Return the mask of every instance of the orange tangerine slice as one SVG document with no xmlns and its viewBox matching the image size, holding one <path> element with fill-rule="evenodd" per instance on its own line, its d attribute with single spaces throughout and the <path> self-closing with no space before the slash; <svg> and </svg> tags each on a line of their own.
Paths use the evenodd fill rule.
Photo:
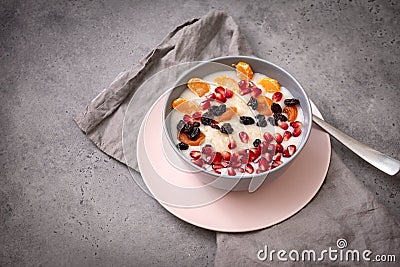
<svg viewBox="0 0 400 267">
<path fill-rule="evenodd" d="M 204 133 L 200 132 L 200 133 L 196 139 L 195 140 L 191 140 L 188 136 L 188 135 L 182 132 L 181 131 L 178 135 L 178 140 L 181 142 L 183 142 L 190 146 L 197 146 L 201 145 L 204 141 L 205 140 L 205 136 Z"/>
<path fill-rule="evenodd" d="M 214 80 L 214 82 L 218 84 L 218 85 L 231 90 L 235 92 L 239 92 L 239 90 L 240 90 L 237 82 L 233 79 L 229 77 L 225 76 L 217 76 Z"/>
<path fill-rule="evenodd" d="M 288 121 L 293 122 L 291 121 L 295 121 L 298 115 L 298 110 L 296 106 L 286 106 L 283 110 L 283 112 L 287 114 L 288 118 Z"/>
<path fill-rule="evenodd" d="M 236 115 L 237 109 L 236 107 L 229 107 L 231 108 L 227 108 L 227 109 L 224 113 L 219 116 L 215 118 L 216 121 L 221 122 L 230 120 Z"/>
<path fill-rule="evenodd" d="M 205 81 L 199 78 L 193 78 L 188 81 L 188 88 L 200 97 L 204 96 L 205 94 L 209 92 L 210 88 L 210 85 Z"/>
<path fill-rule="evenodd" d="M 281 87 L 278 81 L 274 79 L 270 78 L 263 78 L 257 83 L 259 84 L 264 88 L 266 92 L 272 93 L 280 91 L 280 87 Z"/>
<path fill-rule="evenodd" d="M 238 78 L 242 80 L 247 80 L 252 79 L 254 75 L 253 71 L 251 67 L 248 63 L 242 62 L 238 62 L 236 65 L 236 69 Z"/>
<path fill-rule="evenodd" d="M 199 110 L 200 108 L 197 103 L 194 102 L 186 99 L 184 98 L 176 98 L 172 103 L 172 107 L 180 112 L 187 114 L 191 114 Z"/>
<path fill-rule="evenodd" d="M 260 113 L 266 116 L 271 116 L 273 113 L 271 109 L 271 106 L 273 102 L 270 98 L 260 95 L 262 96 L 257 97 L 258 106 L 256 110 Z"/>
</svg>

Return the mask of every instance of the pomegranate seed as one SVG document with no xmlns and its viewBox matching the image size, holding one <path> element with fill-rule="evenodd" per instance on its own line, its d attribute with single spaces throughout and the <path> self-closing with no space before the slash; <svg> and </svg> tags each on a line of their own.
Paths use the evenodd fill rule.
<svg viewBox="0 0 400 267">
<path fill-rule="evenodd" d="M 296 151 L 296 146 L 294 145 L 289 145 L 287 148 L 288 151 L 290 155 L 293 155 Z"/>
<path fill-rule="evenodd" d="M 243 90 L 247 88 L 248 86 L 249 85 L 247 80 L 242 80 L 238 82 L 238 87 L 239 85 L 240 90 Z"/>
<path fill-rule="evenodd" d="M 233 168 L 237 168 L 241 167 L 242 163 L 240 161 L 234 164 L 231 164 L 232 169 Z"/>
<path fill-rule="evenodd" d="M 261 173 L 266 172 L 266 170 L 257 169 L 256 172 L 256 174 L 260 174 Z"/>
<path fill-rule="evenodd" d="M 228 175 L 233 176 L 237 175 L 236 174 L 235 170 L 231 167 L 229 167 L 228 170 Z"/>
<path fill-rule="evenodd" d="M 243 95 L 241 96 L 248 94 L 252 92 L 253 91 L 249 88 L 246 88 L 240 91 L 240 95 Z"/>
<path fill-rule="evenodd" d="M 240 160 L 241 164 L 247 164 L 249 161 L 249 156 L 246 152 L 246 154 L 241 156 Z"/>
<path fill-rule="evenodd" d="M 279 133 L 275 133 L 275 139 L 277 143 L 282 143 L 283 139 L 282 135 Z"/>
<path fill-rule="evenodd" d="M 193 123 L 193 119 L 190 115 L 186 114 L 183 116 L 183 121 L 185 121 L 187 123 Z"/>
<path fill-rule="evenodd" d="M 221 174 L 221 172 L 217 170 L 214 170 L 213 168 L 213 172 L 217 174 Z"/>
<path fill-rule="evenodd" d="M 246 170 L 242 168 L 238 168 L 237 171 L 241 173 L 244 173 L 245 171 Z"/>
<path fill-rule="evenodd" d="M 282 163 L 282 161 L 276 160 L 272 162 L 272 168 L 275 168 L 281 165 Z"/>
<path fill-rule="evenodd" d="M 263 136 L 265 140 L 266 141 L 269 143 L 273 141 L 274 139 L 273 135 L 271 133 L 267 132 L 266 133 L 265 132 Z"/>
<path fill-rule="evenodd" d="M 253 89 L 251 93 L 251 96 L 255 98 L 259 96 L 262 92 L 262 90 L 256 87 L 256 88 Z"/>
<path fill-rule="evenodd" d="M 245 171 L 250 174 L 252 174 L 254 172 L 254 168 L 251 164 L 247 164 L 245 168 Z"/>
<path fill-rule="evenodd" d="M 192 161 L 194 164 L 200 167 L 204 167 L 203 166 L 205 162 L 202 158 L 198 158 L 200 159 L 192 160 Z"/>
<path fill-rule="evenodd" d="M 240 167 L 242 163 L 239 160 L 239 155 L 237 153 L 233 153 L 235 154 L 232 154 L 230 161 L 230 165 L 231 167 L 236 168 Z"/>
<path fill-rule="evenodd" d="M 290 157 L 291 157 L 291 156 L 288 151 L 287 149 L 283 151 L 282 156 L 287 158 Z"/>
<path fill-rule="evenodd" d="M 291 137 L 292 136 L 291 132 L 287 131 L 285 131 L 283 135 L 283 139 L 284 141 L 288 141 Z"/>
<path fill-rule="evenodd" d="M 216 100 L 220 102 L 225 103 L 227 100 L 224 95 L 220 94 L 221 93 L 216 93 Z"/>
<path fill-rule="evenodd" d="M 230 162 L 233 163 L 237 163 L 239 160 L 239 155 L 237 153 L 233 153 L 230 158 Z"/>
<path fill-rule="evenodd" d="M 288 123 L 280 121 L 278 122 L 278 126 L 284 130 L 287 130 L 289 126 Z"/>
<path fill-rule="evenodd" d="M 201 120 L 202 115 L 201 112 L 195 112 L 195 114 L 194 112 L 192 116 L 193 118 L 194 119 L 198 121 Z"/>
<path fill-rule="evenodd" d="M 247 133 L 242 131 L 242 132 L 239 133 L 240 140 L 244 143 L 248 143 L 249 139 L 249 137 Z"/>
<path fill-rule="evenodd" d="M 210 100 L 207 99 L 203 101 L 200 103 L 200 106 L 202 110 L 206 110 L 210 108 Z"/>
<path fill-rule="evenodd" d="M 212 100 L 216 99 L 216 97 L 215 93 L 211 93 L 207 95 L 206 94 L 206 98 L 210 100 Z"/>
<path fill-rule="evenodd" d="M 269 143 L 267 141 L 263 141 L 259 146 L 261 145 L 260 152 L 260 154 L 264 154 L 268 152 Z"/>
<path fill-rule="evenodd" d="M 258 162 L 258 164 L 260 169 L 265 171 L 266 170 L 268 169 L 268 164 L 269 166 L 267 159 L 263 157 L 261 157 Z"/>
<path fill-rule="evenodd" d="M 216 152 L 215 154 L 214 152 L 214 156 L 212 162 L 214 164 L 220 164 L 222 160 L 222 154 L 220 152 Z"/>
<path fill-rule="evenodd" d="M 281 160 L 281 156 L 282 154 L 281 153 L 277 153 L 275 156 L 274 160 L 279 161 Z"/>
<path fill-rule="evenodd" d="M 298 137 L 302 132 L 303 131 L 299 128 L 295 128 L 293 131 L 292 135 L 295 137 Z"/>
<path fill-rule="evenodd" d="M 269 144 L 267 148 L 267 152 L 272 154 L 275 153 L 276 147 L 274 144 Z"/>
<path fill-rule="evenodd" d="M 199 159 L 201 156 L 201 152 L 199 151 L 192 151 L 191 150 L 190 155 L 193 159 Z"/>
<path fill-rule="evenodd" d="M 248 86 L 250 89 L 254 89 L 258 87 L 254 84 L 254 83 L 250 81 L 248 84 Z"/>
<path fill-rule="evenodd" d="M 224 166 L 220 164 L 213 164 L 212 168 L 215 170 L 221 169 L 225 167 Z"/>
<path fill-rule="evenodd" d="M 218 93 L 224 96 L 225 98 L 225 89 L 223 87 L 219 86 L 220 87 L 215 88 L 215 93 L 217 93 L 218 95 Z"/>
<path fill-rule="evenodd" d="M 202 154 L 207 155 L 212 155 L 212 154 L 214 151 L 212 146 L 208 144 L 206 145 L 202 148 Z"/>
<path fill-rule="evenodd" d="M 284 146 L 283 148 L 282 144 L 276 144 L 275 149 L 275 153 L 282 153 L 284 150 Z"/>
<path fill-rule="evenodd" d="M 251 161 L 254 161 L 260 156 L 261 152 L 260 146 L 257 148 L 251 148 L 249 151 L 249 161 L 251 158 Z"/>
<path fill-rule="evenodd" d="M 282 98 L 283 94 L 280 92 L 275 92 L 272 97 L 273 102 L 279 102 Z"/>
<path fill-rule="evenodd" d="M 231 156 L 231 153 L 227 151 L 223 151 L 221 154 L 222 158 L 227 161 L 229 161 Z"/>
<path fill-rule="evenodd" d="M 235 93 L 231 90 L 227 89 L 225 89 L 225 97 L 228 98 L 232 98 L 234 94 Z"/>
<path fill-rule="evenodd" d="M 294 121 L 290 123 L 290 127 L 291 126 L 294 128 L 301 128 L 303 124 L 299 121 Z"/>
<path fill-rule="evenodd" d="M 228 146 L 228 148 L 232 150 L 233 149 L 237 147 L 237 144 L 235 140 L 230 140 Z"/>
<path fill-rule="evenodd" d="M 225 161 L 225 160 L 221 162 L 221 165 L 225 168 L 229 166 L 230 166 L 230 162 L 229 161 Z"/>
<path fill-rule="evenodd" d="M 255 152 L 251 151 L 253 150 L 248 150 L 248 161 L 251 162 L 255 160 L 256 159 L 256 155 Z"/>
</svg>

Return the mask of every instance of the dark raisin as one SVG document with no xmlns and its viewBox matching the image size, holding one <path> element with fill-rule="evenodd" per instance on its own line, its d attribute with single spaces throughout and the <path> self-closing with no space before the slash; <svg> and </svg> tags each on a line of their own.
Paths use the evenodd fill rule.
<svg viewBox="0 0 400 267">
<path fill-rule="evenodd" d="M 262 114 L 258 114 L 257 113 L 256 118 L 258 121 L 265 120 L 265 116 Z"/>
<path fill-rule="evenodd" d="M 282 109 L 280 105 L 276 103 L 273 103 L 271 106 L 271 108 L 272 112 L 277 113 L 282 113 Z"/>
<path fill-rule="evenodd" d="M 209 111 L 212 115 L 217 116 L 219 116 L 223 114 L 226 110 L 226 105 L 225 104 L 218 106 L 214 105 L 210 107 Z"/>
<path fill-rule="evenodd" d="M 228 134 L 232 134 L 233 130 L 233 129 L 230 123 L 225 123 L 220 127 L 220 131 L 223 133 Z"/>
<path fill-rule="evenodd" d="M 196 121 L 196 122 L 193 123 L 194 128 L 195 127 L 199 127 L 200 125 L 200 123 Z"/>
<path fill-rule="evenodd" d="M 183 150 L 187 150 L 189 147 L 186 143 L 182 142 L 181 142 L 176 145 L 178 149 Z"/>
<path fill-rule="evenodd" d="M 182 120 L 180 120 L 177 125 L 177 129 L 179 133 L 184 127 L 186 123 Z"/>
<path fill-rule="evenodd" d="M 273 116 L 275 121 L 275 126 L 278 125 L 279 120 L 280 121 L 284 122 L 287 121 L 287 117 L 285 115 L 277 113 L 276 112 Z"/>
<path fill-rule="evenodd" d="M 254 119 L 252 117 L 244 116 L 240 116 L 240 123 L 244 124 L 245 125 L 250 125 L 255 123 Z"/>
<path fill-rule="evenodd" d="M 267 122 L 264 118 L 264 120 L 259 120 L 256 125 L 260 127 L 266 127 L 267 126 Z"/>
<path fill-rule="evenodd" d="M 255 139 L 255 141 L 253 143 L 254 147 L 258 147 L 261 142 L 261 140 L 259 139 Z"/>
<path fill-rule="evenodd" d="M 272 126 L 276 126 L 278 124 L 275 123 L 275 119 L 272 117 L 268 117 L 267 120 Z"/>
<path fill-rule="evenodd" d="M 182 130 L 183 132 L 189 135 L 193 130 L 194 126 L 191 124 L 185 124 Z"/>
<path fill-rule="evenodd" d="M 292 99 L 286 99 L 284 100 L 284 104 L 287 106 L 294 106 L 300 104 L 299 100 L 294 98 Z"/>
<path fill-rule="evenodd" d="M 200 129 L 198 127 L 194 127 L 191 133 L 189 135 L 188 133 L 188 137 L 192 140 L 194 140 L 199 136 L 200 132 Z"/>
<path fill-rule="evenodd" d="M 216 123 L 211 123 L 210 127 L 215 129 L 220 130 L 220 126 Z"/>
<path fill-rule="evenodd" d="M 205 112 L 202 116 L 201 119 L 201 123 L 205 125 L 211 125 L 211 124 L 214 120 L 213 121 L 214 116 L 215 115 L 213 115 L 208 111 L 209 112 Z"/>
<path fill-rule="evenodd" d="M 251 97 L 248 103 L 246 104 L 249 106 L 254 110 L 256 110 L 258 106 L 258 102 L 256 98 Z"/>
</svg>

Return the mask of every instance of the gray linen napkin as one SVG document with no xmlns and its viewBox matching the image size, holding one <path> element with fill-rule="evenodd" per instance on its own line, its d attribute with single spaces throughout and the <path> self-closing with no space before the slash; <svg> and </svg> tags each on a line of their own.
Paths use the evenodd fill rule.
<svg viewBox="0 0 400 267">
<path fill-rule="evenodd" d="M 250 55 L 252 51 L 247 41 L 241 34 L 237 25 L 232 18 L 223 12 L 211 11 L 203 17 L 190 20 L 177 27 L 166 36 L 159 45 L 130 70 L 123 72 L 87 106 L 85 110 L 74 118 L 75 122 L 100 149 L 117 160 L 125 164 L 122 145 L 122 130 L 125 113 L 131 97 L 143 82 L 154 74 L 161 70 L 179 63 L 206 60 L 220 56 L 241 54 Z M 136 132 L 132 132 L 132 136 L 137 136 L 138 130 L 146 112 L 138 112 Z M 129 166 L 138 171 L 137 160 L 129 160 Z"/>
<path fill-rule="evenodd" d="M 288 220 L 267 229 L 250 233 L 238 234 L 217 233 L 217 250 L 215 262 L 217 266 L 242 266 L 275 265 L 277 261 L 259 261 L 256 253 L 266 245 L 271 249 L 279 250 L 304 249 L 313 249 L 318 252 L 329 247 L 336 248 L 336 239 L 343 238 L 347 240 L 349 248 L 361 250 L 368 249 L 375 253 L 397 254 L 397 261 L 399 256 L 397 250 L 400 246 L 400 233 L 398 224 L 376 200 L 374 196 L 362 185 L 333 152 L 330 169 L 326 181 L 318 195 L 306 208 Z M 237 25 L 230 16 L 222 12 L 211 12 L 201 18 L 188 21 L 179 26 L 166 36 L 163 41 L 132 69 L 121 73 L 109 87 L 105 89 L 87 106 L 85 110 L 74 118 L 77 124 L 100 149 L 117 160 L 124 162 L 122 143 L 122 128 L 125 112 L 130 99 L 142 82 L 161 69 L 183 62 L 203 60 L 225 55 L 253 55 L 251 48 L 241 34 Z M 142 110 L 137 117 L 137 132 L 146 110 Z M 128 165 L 138 171 L 136 159 Z M 309 261 L 303 265 L 311 265 Z M 294 262 L 287 262 L 290 266 Z M 338 261 L 331 263 L 337 265 Z"/>
</svg>

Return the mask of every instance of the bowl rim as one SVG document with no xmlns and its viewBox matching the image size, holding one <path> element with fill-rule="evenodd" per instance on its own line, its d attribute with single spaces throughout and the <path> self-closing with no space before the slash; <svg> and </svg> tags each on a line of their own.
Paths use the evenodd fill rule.
<svg viewBox="0 0 400 267">
<path fill-rule="evenodd" d="M 201 66 L 213 62 L 223 64 L 218 62 L 219 61 L 227 59 L 236 59 L 239 61 L 245 61 L 248 59 L 259 61 L 265 64 L 270 65 L 277 69 L 292 79 L 306 98 L 306 106 L 310 112 L 309 111 L 308 118 L 310 123 L 307 129 L 306 134 L 303 139 L 299 146 L 296 150 L 295 154 L 287 161 L 281 165 L 271 170 L 258 174 L 254 173 L 250 175 L 242 176 L 232 176 L 221 174 L 214 173 L 208 170 L 206 170 L 193 163 L 187 158 L 183 155 L 169 135 L 166 124 L 166 112 L 169 98 L 175 87 L 183 85 L 176 82 L 170 90 L 165 95 L 165 99 L 162 116 L 163 118 L 163 130 L 166 135 L 168 140 L 170 144 L 173 148 L 176 153 L 188 164 L 192 167 L 204 173 L 218 178 L 239 179 L 252 179 L 257 177 L 266 176 L 275 173 L 284 168 L 289 166 L 296 158 L 300 154 L 307 142 L 308 142 L 312 127 L 312 109 L 309 97 L 302 86 L 293 75 L 281 67 L 267 60 L 252 56 L 236 55 L 238 56 L 223 56 L 210 59 L 209 60 L 199 61 L 199 63 L 193 67 L 182 73 L 177 80 L 178 81 L 183 77 L 194 71 Z"/>
</svg>

